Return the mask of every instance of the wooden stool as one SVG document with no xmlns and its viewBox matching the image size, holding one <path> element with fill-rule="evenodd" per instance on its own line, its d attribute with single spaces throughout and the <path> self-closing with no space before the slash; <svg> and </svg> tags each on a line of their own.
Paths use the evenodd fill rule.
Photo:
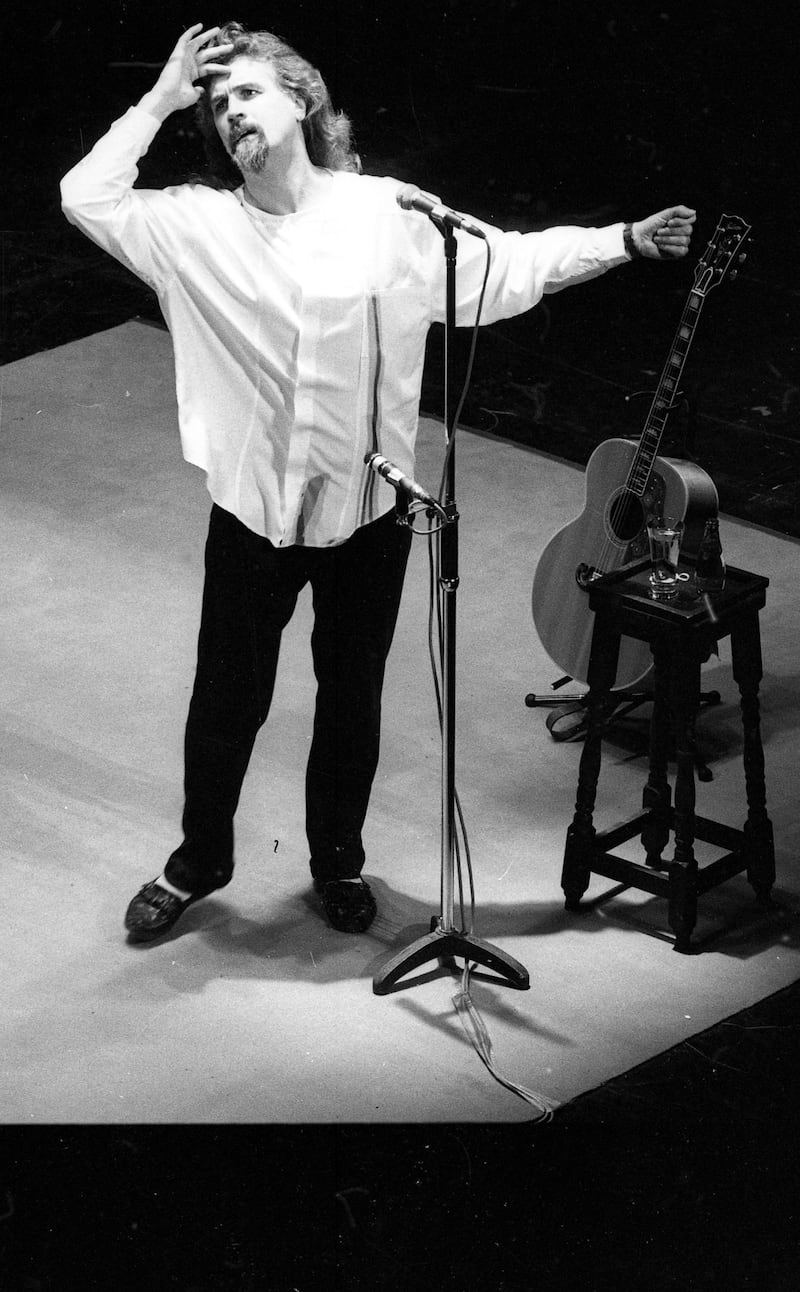
<svg viewBox="0 0 800 1292">
<path fill-rule="evenodd" d="M 697 897 L 744 870 L 759 900 L 767 903 L 775 875 L 773 833 L 767 813 L 758 693 L 762 672 L 759 613 L 766 601 L 767 578 L 729 567 L 724 590 L 711 596 L 712 618 L 704 601 L 696 598 L 690 581 L 673 602 L 656 602 L 648 596 L 648 562 L 601 577 L 589 585 L 589 602 L 595 616 L 588 675 L 588 727 L 580 762 L 575 814 L 567 834 L 562 877 L 567 910 L 577 909 L 594 873 L 669 899 L 669 925 L 675 935 L 675 951 L 692 952 L 691 935 L 697 920 Z M 649 774 L 643 793 L 643 812 L 620 826 L 597 834 L 593 818 L 609 695 L 615 679 L 622 634 L 649 642 L 654 658 L 653 708 L 650 731 Z M 724 636 L 731 637 L 733 675 L 740 689 L 747 819 L 742 830 L 695 815 L 694 723 L 699 705 L 701 667 Z M 612 850 L 639 833 L 646 857 L 644 865 L 616 855 Z M 699 868 L 694 852 L 695 838 L 729 851 L 710 863 Z M 677 762 L 673 807 L 668 777 L 669 735 L 674 737 Z M 671 834 L 675 835 L 673 860 L 661 860 Z"/>
</svg>

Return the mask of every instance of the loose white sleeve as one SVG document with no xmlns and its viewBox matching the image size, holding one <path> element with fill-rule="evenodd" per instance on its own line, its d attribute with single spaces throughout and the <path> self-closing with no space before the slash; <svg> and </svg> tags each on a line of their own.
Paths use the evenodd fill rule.
<svg viewBox="0 0 800 1292">
<path fill-rule="evenodd" d="M 68 220 L 157 291 L 174 272 L 181 255 L 180 218 L 176 220 L 175 197 L 182 188 L 166 188 L 162 190 L 134 189 L 140 159 L 147 151 L 160 127 L 159 120 L 137 107 L 131 107 L 61 181 L 62 208 Z"/>
<path fill-rule="evenodd" d="M 584 228 L 577 226 L 561 226 L 533 233 L 506 232 L 484 224 L 491 253 L 491 266 L 481 319 L 484 324 L 524 313 L 537 304 L 543 296 L 602 274 L 612 267 L 628 262 L 623 243 L 623 223 L 600 228 Z M 457 324 L 470 327 L 474 322 L 486 265 L 486 243 L 459 231 L 457 266 Z M 444 319 L 444 290 L 442 281 L 434 314 L 439 322 Z"/>
</svg>

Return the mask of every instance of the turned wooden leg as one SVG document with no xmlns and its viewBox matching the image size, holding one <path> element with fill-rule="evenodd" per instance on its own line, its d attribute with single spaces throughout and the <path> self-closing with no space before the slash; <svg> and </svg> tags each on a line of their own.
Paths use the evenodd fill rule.
<svg viewBox="0 0 800 1292">
<path fill-rule="evenodd" d="M 764 758 L 760 730 L 759 686 L 763 671 L 762 666 L 758 612 L 752 611 L 742 619 L 731 635 L 733 675 L 739 687 L 743 732 L 743 757 L 748 813 L 743 832 L 747 854 L 747 877 L 759 899 L 767 902 L 775 879 L 775 860 L 772 824 L 767 814 Z"/>
<path fill-rule="evenodd" d="M 676 938 L 675 949 L 682 952 L 691 950 L 691 935 L 697 921 L 697 889 L 698 867 L 694 851 L 695 809 L 695 764 L 692 728 L 699 701 L 700 687 L 700 663 L 687 648 L 686 652 L 674 651 L 670 661 L 670 691 L 677 759 L 674 820 L 675 849 L 673 859 L 669 866 L 669 921 Z"/>
<path fill-rule="evenodd" d="M 587 713 L 587 729 L 579 765 L 579 777 L 573 821 L 567 833 L 561 880 L 567 910 L 576 910 L 590 882 L 592 852 L 596 833 L 593 821 L 593 814 L 601 763 L 603 733 L 609 705 L 608 696 L 616 676 L 620 640 L 606 616 L 596 615 L 587 677 L 589 690 L 586 701 Z"/>
<path fill-rule="evenodd" d="M 642 806 L 649 814 L 640 837 L 646 854 L 646 864 L 652 868 L 664 869 L 663 852 L 669 840 L 671 808 L 671 790 L 668 777 L 669 743 L 671 726 L 669 696 L 669 652 L 661 642 L 653 642 L 654 671 L 653 707 L 650 728 L 649 769 L 648 779 L 643 791 Z"/>
</svg>

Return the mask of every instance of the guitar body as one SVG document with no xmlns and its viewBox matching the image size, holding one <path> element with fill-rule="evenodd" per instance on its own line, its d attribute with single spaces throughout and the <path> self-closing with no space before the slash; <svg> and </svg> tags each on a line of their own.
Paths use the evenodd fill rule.
<svg viewBox="0 0 800 1292">
<path fill-rule="evenodd" d="M 639 446 L 634 442 L 616 437 L 603 442 L 593 451 L 586 468 L 586 495 L 583 513 L 555 534 L 542 553 L 535 572 L 532 597 L 534 624 L 547 654 L 571 678 L 586 684 L 594 618 L 589 606 L 586 583 L 593 573 L 608 574 L 647 554 L 646 517 L 653 512 L 684 520 L 683 552 L 694 556 L 702 536 L 706 519 L 718 513 L 718 496 L 713 481 L 704 470 L 691 462 L 655 457 L 645 492 L 640 497 L 625 486 Z M 640 682 L 649 672 L 653 661 L 648 643 L 622 637 L 615 689 L 628 688 Z"/>
</svg>

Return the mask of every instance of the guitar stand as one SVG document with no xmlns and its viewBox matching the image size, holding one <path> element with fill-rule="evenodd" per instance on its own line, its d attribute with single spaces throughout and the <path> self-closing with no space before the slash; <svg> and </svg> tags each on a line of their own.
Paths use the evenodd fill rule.
<svg viewBox="0 0 800 1292">
<path fill-rule="evenodd" d="M 547 707 L 555 710 L 546 718 L 546 726 L 553 740 L 560 743 L 582 740 L 587 732 L 589 718 L 587 701 L 589 692 L 581 695 L 548 696 L 530 693 L 525 696 L 525 705 L 530 708 Z M 653 692 L 622 689 L 609 693 L 607 712 L 605 718 L 605 729 L 609 730 L 640 706 L 653 700 Z M 698 749 L 694 726 L 690 734 L 697 776 L 700 781 L 709 782 L 713 779 L 713 774 Z M 721 703 L 721 696 L 717 690 L 700 693 L 700 706 L 712 707 Z M 566 675 L 551 685 L 554 692 L 573 680 Z"/>
</svg>

